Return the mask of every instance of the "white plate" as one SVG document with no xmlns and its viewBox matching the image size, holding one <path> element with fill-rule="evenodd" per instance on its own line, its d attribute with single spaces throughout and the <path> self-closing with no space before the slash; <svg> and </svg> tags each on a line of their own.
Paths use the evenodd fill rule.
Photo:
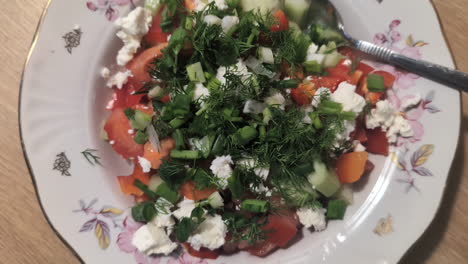
<svg viewBox="0 0 468 264">
<path fill-rule="evenodd" d="M 132 6 L 131 0 L 107 0 L 77 1 L 55 0 L 50 4 L 40 25 L 25 68 L 20 98 L 20 123 L 24 150 L 44 212 L 53 227 L 63 239 L 85 263 L 166 263 L 166 258 L 145 259 L 132 248 L 128 240 L 136 225 L 126 216 L 132 201 L 120 194 L 116 179 L 116 175 L 127 175 L 130 169 L 127 163 L 118 157 L 107 144 L 99 140 L 99 126 L 106 114 L 104 107 L 111 93 L 97 73 L 102 66 L 112 64 L 120 44 L 115 35 L 115 29 L 109 20 L 127 12 Z M 393 102 L 397 105 L 409 95 L 420 94 L 425 100 L 419 107 L 405 114 L 418 136 L 401 144 L 390 158 L 372 157 L 376 167 L 372 175 L 356 188 L 355 203 L 347 211 L 345 220 L 330 222 L 328 229 L 320 233 L 304 232 L 304 238 L 285 250 L 279 250 L 261 261 L 272 263 L 396 263 L 427 227 L 437 211 L 457 144 L 460 121 L 460 93 L 411 74 L 397 73 L 398 78 L 393 91 Z M 335 0 L 350 33 L 356 37 L 381 43 L 411 55 L 452 67 L 453 63 L 439 26 L 438 20 L 429 0 L 373 0 Z M 260 260 L 245 253 L 220 258 L 215 262 L 224 263 L 252 263 Z M 169 263 L 202 263 L 182 253 L 168 259 Z M 382 218 L 394 231 L 378 236 L 373 230 Z M 102 166 L 94 163 L 90 154 L 99 156 Z M 95 148 L 95 152 L 82 152 Z"/>
</svg>

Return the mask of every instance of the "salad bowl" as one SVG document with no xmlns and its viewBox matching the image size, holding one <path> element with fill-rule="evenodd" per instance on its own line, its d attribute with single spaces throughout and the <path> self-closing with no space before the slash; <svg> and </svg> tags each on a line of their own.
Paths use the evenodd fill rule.
<svg viewBox="0 0 468 264">
<path fill-rule="evenodd" d="M 21 86 L 19 114 L 23 149 L 44 214 L 53 228 L 79 259 L 86 263 L 235 263 L 241 261 L 253 263 L 260 259 L 244 252 L 230 256 L 221 256 L 215 260 L 196 259 L 180 250 L 166 257 L 149 257 L 142 254 L 132 245 L 131 238 L 141 225 L 133 220 L 129 211 L 134 201 L 120 193 L 115 176 L 131 174 L 131 166 L 114 152 L 109 144 L 100 139 L 102 121 L 109 115 L 105 108 L 112 95 L 100 74 L 102 67 L 113 64 L 121 43 L 116 36 L 115 20 L 133 10 L 139 3 L 133 0 L 81 0 L 70 2 L 63 0 L 53 0 L 48 4 L 40 23 L 26 63 Z M 398 140 L 388 157 L 376 156 L 371 157 L 376 168 L 354 188 L 354 203 L 347 209 L 344 221 L 331 221 L 326 231 L 311 233 L 304 232 L 301 239 L 288 248 L 279 250 L 260 260 L 264 263 L 396 263 L 425 230 L 435 215 L 441 200 L 458 140 L 460 121 L 460 93 L 439 84 L 379 63 L 368 61 L 373 67 L 392 73 L 396 80 L 388 99 L 403 115 L 414 131 L 413 137 Z M 358 38 L 374 42 L 415 58 L 420 58 L 450 67 L 454 66 L 433 7 L 429 1 L 419 0 L 339 1 L 332 1 L 340 12 L 350 34 Z M 418 106 L 408 111 L 404 106 L 417 95 L 422 99 Z M 417 17 L 412 10 L 418 10 Z"/>
</svg>

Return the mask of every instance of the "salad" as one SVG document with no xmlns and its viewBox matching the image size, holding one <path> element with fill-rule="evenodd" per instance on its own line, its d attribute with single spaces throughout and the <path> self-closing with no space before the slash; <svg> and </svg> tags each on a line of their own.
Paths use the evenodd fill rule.
<svg viewBox="0 0 468 264">
<path fill-rule="evenodd" d="M 386 92 L 393 84 L 395 77 L 362 62 L 343 42 L 338 34 L 318 24 L 308 24 L 310 2 L 304 0 L 147 0 L 144 6 L 137 7 L 126 16 L 117 20 L 118 36 L 124 43 L 117 56 L 115 65 L 100 72 L 113 92 L 112 100 L 107 104 L 110 114 L 103 126 L 102 136 L 120 156 L 132 162 L 134 170 L 130 176 L 117 176 L 122 193 L 135 197 L 135 203 L 131 210 L 133 219 L 144 224 L 133 236 L 132 243 L 140 252 L 149 255 L 167 255 L 182 247 L 192 255 L 201 258 L 215 259 L 220 255 L 243 251 L 261 257 L 290 246 L 303 228 L 305 233 L 325 231 L 328 222 L 343 219 L 347 207 L 353 203 L 353 185 L 374 168 L 368 153 L 388 156 L 390 144 L 397 142 L 398 137 L 411 137 L 413 132 L 409 124 L 386 99 Z M 409 108 L 420 103 L 415 100 Z"/>
</svg>

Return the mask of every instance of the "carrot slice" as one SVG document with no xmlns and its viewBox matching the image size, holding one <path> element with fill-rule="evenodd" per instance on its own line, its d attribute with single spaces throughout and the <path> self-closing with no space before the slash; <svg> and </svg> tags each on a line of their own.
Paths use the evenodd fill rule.
<svg viewBox="0 0 468 264">
<path fill-rule="evenodd" d="M 368 152 L 351 152 L 353 153 L 348 153 L 341 156 L 338 160 L 336 166 L 336 170 L 341 183 L 353 183 L 359 180 L 363 174 L 365 170 L 366 162 L 368 158 Z"/>
<path fill-rule="evenodd" d="M 151 143 L 147 142 L 144 146 L 144 153 L 143 157 L 149 161 L 150 161 L 152 169 L 158 169 L 161 165 L 163 160 L 167 160 L 169 157 L 171 150 L 175 148 L 175 143 L 174 139 L 170 138 L 166 138 L 166 139 L 161 140 L 161 146 L 159 151 L 154 149 Z"/>
<path fill-rule="evenodd" d="M 144 173 L 140 165 L 139 164 L 135 164 L 134 170 L 132 174 L 128 176 L 119 176 L 117 177 L 121 190 L 124 194 L 130 195 L 141 196 L 144 194 L 141 190 L 134 186 L 134 181 L 137 179 L 141 181 L 141 182 L 145 184 L 149 184 L 150 176 L 148 173 Z"/>
<path fill-rule="evenodd" d="M 187 183 L 182 184 L 179 190 L 182 195 L 188 199 L 196 201 L 202 200 L 208 198 L 212 193 L 216 192 L 216 189 L 212 188 L 206 188 L 202 190 L 198 190 L 195 185 L 196 184 L 192 181 L 185 182 Z"/>
</svg>

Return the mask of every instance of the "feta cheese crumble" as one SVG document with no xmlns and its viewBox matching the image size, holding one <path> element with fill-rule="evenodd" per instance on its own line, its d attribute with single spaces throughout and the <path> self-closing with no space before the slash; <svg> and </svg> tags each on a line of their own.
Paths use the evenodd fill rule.
<svg viewBox="0 0 468 264">
<path fill-rule="evenodd" d="M 105 79 L 108 79 L 110 76 L 110 71 L 107 67 L 103 67 L 100 72 L 101 77 Z"/>
<path fill-rule="evenodd" d="M 138 156 L 138 161 L 140 165 L 141 166 L 144 173 L 146 173 L 150 172 L 151 168 L 151 162 L 145 158 Z"/>
<path fill-rule="evenodd" d="M 180 219 L 184 217 L 190 217 L 191 215 L 192 210 L 195 208 L 195 202 L 192 200 L 183 198 L 185 199 L 178 203 L 178 209 L 174 211 L 173 211 L 172 215 L 178 219 Z"/>
<path fill-rule="evenodd" d="M 314 95 L 312 100 L 311 105 L 316 108 L 317 107 L 318 107 L 321 102 L 321 97 L 328 94 L 329 95 L 331 94 L 330 89 L 323 87 L 319 87 L 321 88 L 318 88 Z"/>
<path fill-rule="evenodd" d="M 365 108 L 366 102 L 364 98 L 356 93 L 355 94 L 356 86 L 351 84 L 344 82 L 339 84 L 337 89 L 331 96 L 331 100 L 342 104 L 344 111 L 351 111 L 359 114 Z"/>
<path fill-rule="evenodd" d="M 239 17 L 235 16 L 226 16 L 222 18 L 221 26 L 222 28 L 224 33 L 228 33 L 230 29 L 239 24 Z"/>
<path fill-rule="evenodd" d="M 117 72 L 109 78 L 108 79 L 106 85 L 110 88 L 114 87 L 114 86 L 118 88 L 118 89 L 122 89 L 123 86 L 128 82 L 128 78 L 131 77 L 133 77 L 133 74 L 128 70 L 125 71 Z"/>
<path fill-rule="evenodd" d="M 315 231 L 322 231 L 326 229 L 326 221 L 325 217 L 326 209 L 322 208 L 318 208 L 314 209 L 310 208 L 301 208 L 296 211 L 296 213 L 299 217 L 299 221 L 307 228 L 314 227 Z"/>
<path fill-rule="evenodd" d="M 248 114 L 248 113 L 259 114 L 263 112 L 266 107 L 265 103 L 259 102 L 255 100 L 247 100 L 245 103 L 243 110 L 243 113 Z"/>
<path fill-rule="evenodd" d="M 283 110 L 285 109 L 286 101 L 285 97 L 280 93 L 278 92 L 266 98 L 265 99 L 265 103 L 268 105 L 272 106 L 276 106 Z"/>
<path fill-rule="evenodd" d="M 210 168 L 214 175 L 221 179 L 220 180 L 219 184 L 220 183 L 221 187 L 226 188 L 228 183 L 227 179 L 232 175 L 233 171 L 233 170 L 231 166 L 233 163 L 232 157 L 229 155 L 226 156 L 220 156 L 215 158 L 212 162 Z"/>
<path fill-rule="evenodd" d="M 248 79 L 251 75 L 245 63 L 242 59 L 239 59 L 237 63 L 235 65 L 229 66 L 230 70 L 234 69 L 234 72 L 239 75 L 243 77 L 240 78 L 244 81 Z M 216 78 L 222 83 L 220 84 L 225 84 L 226 82 L 226 78 L 224 77 L 227 72 L 228 68 L 223 66 L 218 68 Z"/>
<path fill-rule="evenodd" d="M 210 26 L 213 25 L 221 25 L 222 20 L 218 17 L 214 15 L 206 15 L 203 19 L 203 20 L 206 24 Z"/>
<path fill-rule="evenodd" d="M 117 65 L 123 66 L 127 64 L 133 57 L 140 46 L 141 40 L 144 35 L 148 32 L 150 25 L 152 21 L 152 16 L 150 11 L 146 9 L 141 7 L 137 7 L 126 16 L 118 19 L 115 23 L 121 30 L 117 32 L 117 36 L 123 41 L 124 45 L 119 51 L 117 57 Z"/>
<path fill-rule="evenodd" d="M 194 94 L 193 96 L 193 100 L 196 101 L 203 98 L 208 97 L 210 94 L 209 90 L 201 83 L 196 83 L 195 86 Z"/>
<path fill-rule="evenodd" d="M 225 10 L 229 7 L 228 6 L 225 0 L 196 0 L 194 1 L 195 5 L 195 11 L 201 11 L 209 4 L 213 2 L 214 2 L 216 7 L 220 10 Z"/>
<path fill-rule="evenodd" d="M 227 227 L 219 214 L 213 216 L 207 215 L 202 223 L 198 227 L 195 231 L 188 239 L 188 241 L 195 250 L 200 250 L 201 247 L 207 248 L 213 250 L 218 248 L 224 245 L 225 241 L 225 237 L 227 232 Z"/>
<path fill-rule="evenodd" d="M 134 234 L 132 238 L 132 245 L 136 247 L 139 251 L 147 255 L 157 254 L 161 254 L 168 255 L 178 247 L 177 243 L 172 242 L 164 229 L 165 228 L 158 227 L 150 223 L 143 226 L 138 229 Z"/>
<path fill-rule="evenodd" d="M 386 135 L 390 143 L 395 143 L 399 135 L 403 137 L 410 137 L 414 135 L 412 128 L 408 121 L 402 117 L 400 113 L 392 106 L 388 100 L 378 101 L 375 109 L 372 109 L 370 115 L 367 115 L 366 120 L 366 127 L 370 129 L 381 127 L 383 131 L 386 131 Z"/>
<path fill-rule="evenodd" d="M 239 166 L 243 167 L 247 169 L 254 169 L 254 173 L 263 180 L 265 181 L 267 178 L 269 174 L 270 168 L 268 167 L 259 167 L 258 165 L 258 161 L 255 160 L 251 158 L 244 158 L 246 159 L 241 159 L 236 162 L 236 165 Z"/>
</svg>

